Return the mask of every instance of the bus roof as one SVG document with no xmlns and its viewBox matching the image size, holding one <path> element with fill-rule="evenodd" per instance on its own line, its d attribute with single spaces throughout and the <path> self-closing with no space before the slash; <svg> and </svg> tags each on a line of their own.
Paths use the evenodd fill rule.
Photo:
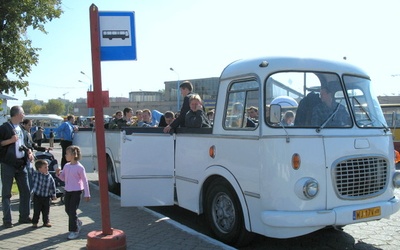
<svg viewBox="0 0 400 250">
<path fill-rule="evenodd" d="M 63 117 L 59 116 L 55 114 L 28 114 L 24 116 L 26 117 L 24 118 L 29 119 L 38 120 L 43 119 L 47 119 L 58 120 L 62 121 L 64 120 Z"/>
</svg>

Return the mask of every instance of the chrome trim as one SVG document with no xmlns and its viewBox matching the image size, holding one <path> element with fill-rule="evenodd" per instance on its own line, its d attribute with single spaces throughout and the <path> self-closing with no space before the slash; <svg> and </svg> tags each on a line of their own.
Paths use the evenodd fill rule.
<svg viewBox="0 0 400 250">
<path fill-rule="evenodd" d="M 171 175 L 164 175 L 166 176 L 157 175 L 151 176 L 153 175 L 123 175 L 122 174 L 121 179 L 171 179 L 174 177 Z"/>
<path fill-rule="evenodd" d="M 185 177 L 181 176 L 175 176 L 175 179 L 183 181 L 192 183 L 197 184 L 199 184 L 199 181 L 195 179 Z"/>
<path fill-rule="evenodd" d="M 247 196 L 259 199 L 261 198 L 260 194 L 248 191 L 244 191 L 244 195 Z"/>
</svg>

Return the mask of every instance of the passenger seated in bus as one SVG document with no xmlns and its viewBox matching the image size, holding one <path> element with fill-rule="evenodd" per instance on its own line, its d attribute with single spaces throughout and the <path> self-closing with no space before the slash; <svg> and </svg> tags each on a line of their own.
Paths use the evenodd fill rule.
<svg viewBox="0 0 400 250">
<path fill-rule="evenodd" d="M 132 126 L 134 123 L 132 117 L 133 119 L 133 109 L 129 107 L 125 107 L 123 111 L 123 117 L 122 119 L 118 121 L 118 128 L 119 128 L 127 126 Z"/>
<path fill-rule="evenodd" d="M 160 120 L 163 115 L 164 114 L 157 110 L 152 110 L 151 113 L 151 126 L 153 127 L 157 127 L 159 126 Z"/>
<path fill-rule="evenodd" d="M 250 106 L 247 110 L 247 114 L 248 116 L 246 118 L 246 127 L 257 127 L 258 123 L 258 108 L 254 106 Z"/>
<path fill-rule="evenodd" d="M 321 103 L 314 108 L 312 113 L 311 122 L 312 126 L 322 126 L 326 122 L 326 127 L 337 127 L 350 126 L 351 124 L 350 116 L 343 105 L 335 101 L 334 92 L 327 86 L 322 86 L 321 88 L 320 95 Z M 326 120 L 332 115 L 329 121 Z"/>
<path fill-rule="evenodd" d="M 142 120 L 137 123 L 137 126 L 140 127 L 157 127 L 153 125 L 152 126 L 151 111 L 148 109 L 144 109 L 142 115 Z"/>
<path fill-rule="evenodd" d="M 258 108 L 254 106 L 250 106 L 247 110 L 247 112 L 249 119 L 253 120 L 255 122 L 253 123 L 258 123 L 258 116 L 259 118 L 258 112 Z"/>
<path fill-rule="evenodd" d="M 123 115 L 121 110 L 117 110 L 114 116 L 114 117 L 109 123 L 107 127 L 109 129 L 117 129 L 119 128 L 118 124 L 122 124 L 123 122 Z"/>
<path fill-rule="evenodd" d="M 294 125 L 293 121 L 294 123 L 295 116 L 294 112 L 289 110 L 290 111 L 286 111 L 281 122 L 281 125 L 285 127 L 289 126 L 293 126 Z"/>
<path fill-rule="evenodd" d="M 142 121 L 142 117 L 143 111 L 141 110 L 136 110 L 135 113 L 136 118 L 135 121 L 134 125 L 137 126 L 137 123 L 141 121 Z"/>
<path fill-rule="evenodd" d="M 160 118 L 160 122 L 158 126 L 159 127 L 165 127 L 170 124 L 172 123 L 175 118 L 175 114 L 171 111 L 166 111 L 162 117 Z"/>
<path fill-rule="evenodd" d="M 237 102 L 232 105 L 232 110 L 229 116 L 227 117 L 226 124 L 227 127 L 235 128 L 242 127 L 243 115 L 243 105 L 239 102 Z"/>
<path fill-rule="evenodd" d="M 189 99 L 189 102 L 190 110 L 186 113 L 185 118 L 185 126 L 189 128 L 211 127 L 211 123 L 206 116 L 203 109 L 202 101 L 199 95 L 197 94 L 192 94 Z"/>
<path fill-rule="evenodd" d="M 214 117 L 215 111 L 213 108 L 212 110 L 208 111 L 206 115 L 207 115 L 207 117 L 211 124 L 213 124 Z"/>
</svg>

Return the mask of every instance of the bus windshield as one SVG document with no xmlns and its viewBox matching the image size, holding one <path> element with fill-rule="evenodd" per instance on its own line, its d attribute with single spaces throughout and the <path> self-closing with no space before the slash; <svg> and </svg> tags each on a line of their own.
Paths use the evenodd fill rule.
<svg viewBox="0 0 400 250">
<path fill-rule="evenodd" d="M 275 128 L 280 127 L 297 128 L 295 127 L 310 128 L 316 128 L 319 130 L 327 128 L 350 128 L 355 125 L 361 128 L 382 128 L 387 126 L 378 101 L 376 97 L 371 94 L 370 80 L 356 76 L 348 75 L 340 76 L 334 73 L 314 72 L 278 72 L 270 76 L 266 82 L 265 94 L 267 111 L 266 120 L 267 124 Z M 277 104 L 280 108 L 280 113 L 275 113 Z M 270 113 L 267 108 L 273 108 Z M 287 122 L 286 117 L 291 118 Z"/>
</svg>

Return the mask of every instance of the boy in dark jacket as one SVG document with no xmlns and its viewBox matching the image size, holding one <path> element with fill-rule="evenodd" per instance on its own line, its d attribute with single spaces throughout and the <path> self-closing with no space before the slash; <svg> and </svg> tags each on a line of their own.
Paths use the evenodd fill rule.
<svg viewBox="0 0 400 250">
<path fill-rule="evenodd" d="M 164 133 L 169 133 L 171 129 L 174 129 L 178 127 L 185 127 L 185 117 L 186 113 L 190 110 L 189 101 L 189 99 L 191 95 L 193 90 L 193 86 L 191 82 L 189 81 L 184 81 L 180 86 L 181 95 L 184 96 L 184 100 L 181 109 L 180 114 L 170 125 L 166 126 L 163 130 Z"/>
</svg>

